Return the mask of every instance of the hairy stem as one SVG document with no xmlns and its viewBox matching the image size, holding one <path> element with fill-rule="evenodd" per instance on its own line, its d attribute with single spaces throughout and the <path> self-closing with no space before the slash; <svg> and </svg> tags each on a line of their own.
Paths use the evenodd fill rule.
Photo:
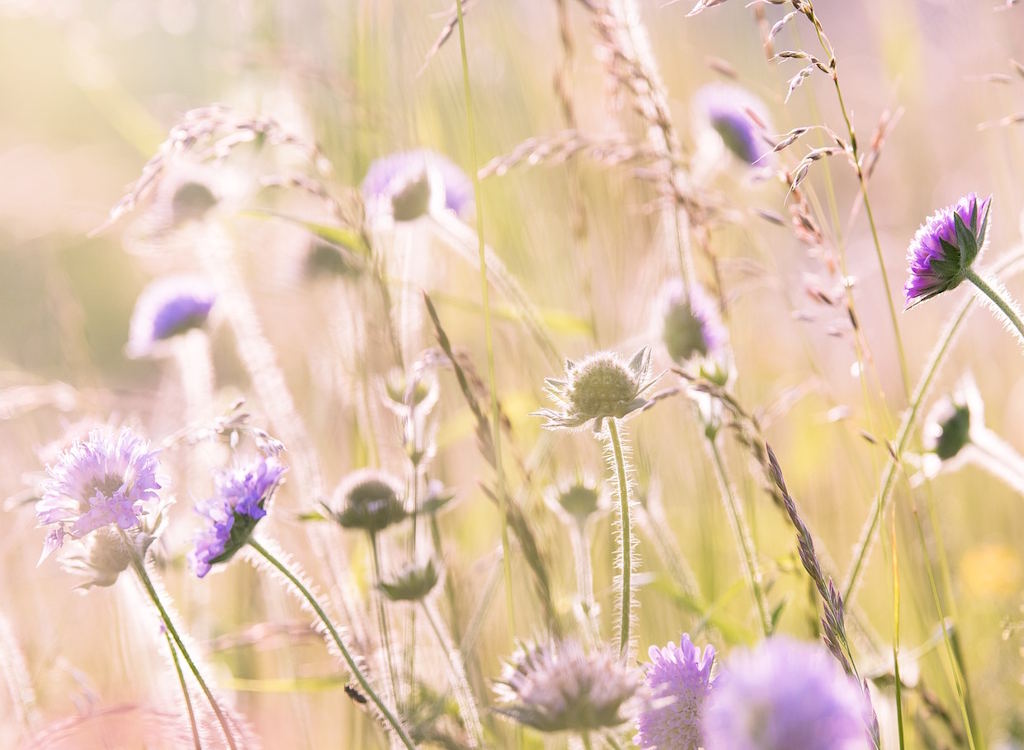
<svg viewBox="0 0 1024 750">
<path fill-rule="evenodd" d="M 1020 341 L 1024 344 L 1024 324 L 1021 320 L 1019 312 L 1013 302 L 997 290 L 994 283 L 986 280 L 972 268 L 968 268 L 965 273 L 967 279 L 999 310 L 1014 329 Z"/>
<path fill-rule="evenodd" d="M 262 545 L 254 539 L 249 539 L 248 544 L 272 566 L 280 572 L 299 592 L 316 614 L 324 625 L 365 695 L 371 700 L 404 746 L 410 750 L 414 750 L 415 746 L 405 729 L 399 720 L 376 693 L 363 673 L 344 641 L 315 597 L 296 575 L 291 572 L 287 567 Z"/>
<path fill-rule="evenodd" d="M 201 750 L 201 743 L 194 711 L 190 695 L 183 671 L 182 670 L 175 646 L 169 632 L 165 631 L 165 636 L 182 693 L 193 739 L 193 745 L 196 750 Z"/>
<path fill-rule="evenodd" d="M 620 653 L 623 659 L 628 658 L 632 609 L 634 604 L 631 583 L 633 564 L 632 541 L 627 470 L 616 419 L 612 417 L 607 419 L 609 441 L 612 447 L 617 483 L 617 492 L 619 503 L 621 584 L 620 589 L 620 644 Z"/>
<path fill-rule="evenodd" d="M 483 732 L 476 706 L 476 702 L 465 671 L 461 654 L 446 632 L 434 606 L 426 601 L 421 601 L 422 608 L 429 625 L 446 657 L 451 675 L 451 683 L 467 730 L 473 742 L 472 747 L 483 747 Z"/>
</svg>

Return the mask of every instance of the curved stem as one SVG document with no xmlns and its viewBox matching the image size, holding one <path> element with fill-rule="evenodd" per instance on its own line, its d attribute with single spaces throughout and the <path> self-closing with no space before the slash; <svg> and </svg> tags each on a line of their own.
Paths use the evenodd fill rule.
<svg viewBox="0 0 1024 750">
<path fill-rule="evenodd" d="M 754 598 L 763 631 L 766 637 L 771 635 L 773 629 L 762 581 L 762 575 L 757 560 L 751 533 L 741 506 L 729 479 L 716 439 L 708 436 L 707 443 L 725 507 L 745 565 L 746 577 Z"/>
<path fill-rule="evenodd" d="M 467 677 L 460 652 L 445 632 L 434 607 L 425 601 L 421 601 L 422 609 L 440 647 L 446 656 L 451 674 L 452 687 L 456 695 L 466 727 L 474 742 L 473 747 L 483 747 L 483 732 L 476 706 L 475 699 Z"/>
<path fill-rule="evenodd" d="M 969 297 L 951 319 L 924 369 L 908 408 L 904 415 L 895 438 L 890 444 L 893 448 L 882 475 L 880 487 L 855 549 L 853 560 L 842 589 L 843 600 L 849 608 L 858 584 L 868 555 L 874 543 L 876 530 L 895 484 L 897 468 L 907 444 L 918 413 L 938 369 L 945 357 L 956 334 L 974 304 L 974 297 Z M 1017 270 L 1024 256 L 1015 254 L 1001 263 L 995 272 Z"/>
<path fill-rule="evenodd" d="M 1003 313 L 1007 320 L 1015 329 L 1020 340 L 1024 343 L 1024 324 L 1021 320 L 1020 315 L 1013 302 L 994 288 L 992 284 L 971 268 L 968 268 L 965 273 L 966 278 Z"/>
<path fill-rule="evenodd" d="M 171 638 L 168 632 L 165 631 L 165 636 L 181 689 L 190 725 L 195 750 L 202 750 L 197 724 L 193 707 L 187 684 L 178 658 L 174 643 Z"/>
<path fill-rule="evenodd" d="M 620 598 L 620 654 L 625 660 L 628 656 L 633 599 L 631 587 L 631 577 L 633 565 L 632 542 L 629 502 L 628 477 L 616 418 L 607 418 L 609 440 L 612 447 L 618 487 L 620 534 L 621 545 L 620 550 L 621 579 Z"/>
<path fill-rule="evenodd" d="M 374 690 L 360 668 L 338 632 L 316 599 L 306 586 L 280 561 L 256 540 L 250 539 L 247 543 L 289 581 L 293 584 L 321 620 L 365 695 L 371 700 L 406 748 L 415 750 L 415 745 L 398 719 L 380 698 Z"/>
<path fill-rule="evenodd" d="M 173 640 L 208 701 L 219 723 L 231 750 L 237 750 L 234 735 L 228 725 L 228 721 L 219 704 L 188 651 L 162 602 L 141 558 L 133 560 L 132 565 L 139 579 L 156 608 L 167 632 Z"/>
</svg>

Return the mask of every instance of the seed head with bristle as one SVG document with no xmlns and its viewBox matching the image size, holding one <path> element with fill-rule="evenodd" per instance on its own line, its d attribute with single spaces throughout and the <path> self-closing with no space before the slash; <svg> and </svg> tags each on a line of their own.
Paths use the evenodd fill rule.
<svg viewBox="0 0 1024 750">
<path fill-rule="evenodd" d="M 498 711 L 520 723 L 543 732 L 589 732 L 618 726 L 630 719 L 638 701 L 641 682 L 639 674 L 623 664 L 617 652 L 602 646 L 589 652 L 576 640 L 564 640 L 522 647 L 506 665 L 502 678 L 496 685 L 495 690 L 501 703 Z"/>
<path fill-rule="evenodd" d="M 622 419 L 631 413 L 648 405 L 648 400 L 641 395 L 657 381 L 649 378 L 651 353 L 649 347 L 643 347 L 626 363 L 616 354 L 609 352 L 599 352 L 577 363 L 567 359 L 564 379 L 549 378 L 545 380 L 545 390 L 559 408 L 538 410 L 534 415 L 546 418 L 545 429 L 576 429 L 593 420 L 595 432 L 601 430 L 604 418 Z"/>
</svg>

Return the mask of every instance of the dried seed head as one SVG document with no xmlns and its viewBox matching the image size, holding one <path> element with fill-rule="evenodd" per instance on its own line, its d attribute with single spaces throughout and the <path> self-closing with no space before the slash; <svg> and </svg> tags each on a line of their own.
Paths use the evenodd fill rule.
<svg viewBox="0 0 1024 750">
<path fill-rule="evenodd" d="M 549 429 L 572 429 L 583 425 L 592 420 L 596 420 L 595 429 L 600 429 L 604 418 L 622 418 L 646 405 L 648 401 L 640 395 L 654 382 L 648 380 L 650 368 L 650 350 L 646 347 L 637 352 L 628 364 L 612 352 L 602 352 L 592 355 L 578 364 L 567 360 L 565 379 L 546 379 L 546 391 L 561 409 L 557 410 L 543 409 L 535 414 L 547 418 L 545 427 Z"/>
</svg>

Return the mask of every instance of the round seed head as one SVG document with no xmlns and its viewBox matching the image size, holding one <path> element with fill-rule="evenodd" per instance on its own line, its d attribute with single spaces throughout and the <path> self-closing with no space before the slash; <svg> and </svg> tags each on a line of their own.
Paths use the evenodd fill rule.
<svg viewBox="0 0 1024 750">
<path fill-rule="evenodd" d="M 405 518 L 406 514 L 403 502 L 400 498 L 400 486 L 397 480 L 387 473 L 370 469 L 364 469 L 351 473 L 336 490 L 333 506 L 330 510 L 332 517 L 344 528 L 365 530 L 370 533 L 377 533 Z"/>
<path fill-rule="evenodd" d="M 425 565 L 410 565 L 398 572 L 392 580 L 380 582 L 380 589 L 390 601 L 419 601 L 427 597 L 435 587 L 439 580 L 439 573 L 433 561 L 429 560 Z"/>
</svg>

